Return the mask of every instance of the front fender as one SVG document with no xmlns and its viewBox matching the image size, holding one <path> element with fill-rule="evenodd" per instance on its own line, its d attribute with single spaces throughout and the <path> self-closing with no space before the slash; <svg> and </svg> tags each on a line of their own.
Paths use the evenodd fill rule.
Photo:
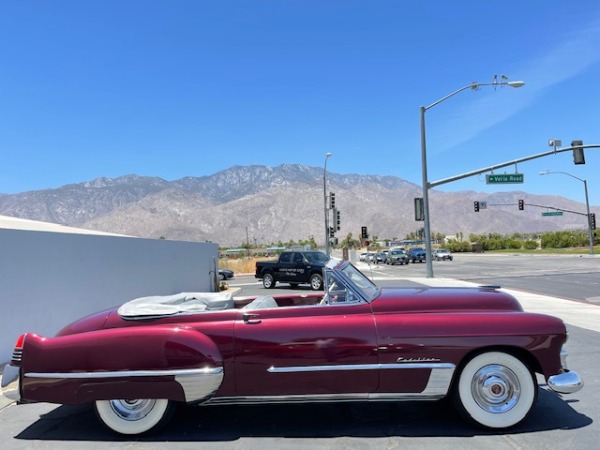
<svg viewBox="0 0 600 450">
<path fill-rule="evenodd" d="M 198 402 L 210 397 L 219 387 L 223 378 L 223 359 L 215 343 L 207 336 L 191 328 L 174 326 L 142 326 L 138 327 L 109 329 L 52 338 L 47 338 L 28 333 L 24 343 L 21 367 L 22 387 L 22 400 L 27 401 L 44 401 L 56 403 L 79 403 L 117 398 L 166 398 L 177 401 Z"/>
</svg>

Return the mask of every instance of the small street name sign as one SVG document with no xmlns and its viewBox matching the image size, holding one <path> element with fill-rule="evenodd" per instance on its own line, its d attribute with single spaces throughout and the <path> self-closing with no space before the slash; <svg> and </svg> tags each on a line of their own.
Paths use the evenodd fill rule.
<svg viewBox="0 0 600 450">
<path fill-rule="evenodd" d="M 513 174 L 490 174 L 486 175 L 486 183 L 489 184 L 511 184 L 511 183 L 515 184 L 524 182 L 524 174 L 515 173 Z"/>
</svg>

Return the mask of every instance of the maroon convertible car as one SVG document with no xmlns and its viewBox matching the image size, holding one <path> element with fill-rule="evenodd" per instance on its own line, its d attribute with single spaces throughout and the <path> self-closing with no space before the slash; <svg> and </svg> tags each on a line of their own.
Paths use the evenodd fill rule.
<svg viewBox="0 0 600 450">
<path fill-rule="evenodd" d="M 535 373 L 543 374 L 550 389 L 560 393 L 574 393 L 584 385 L 577 373 L 567 370 L 564 346 L 568 334 L 562 321 L 554 317 L 524 312 L 516 299 L 494 287 L 466 288 L 379 288 L 347 261 L 331 260 L 324 269 L 325 293 L 235 298 L 226 293 L 183 293 L 169 296 L 143 297 L 72 323 L 50 338 L 28 333 L 18 337 L 10 364 L 5 367 L 2 382 L 5 395 L 21 402 L 49 402 L 63 404 L 93 403 L 100 421 L 116 432 L 130 435 L 150 432 L 168 421 L 177 402 L 202 405 L 249 404 L 268 402 L 300 402 L 433 400 L 450 396 L 463 417 L 488 428 L 506 428 L 521 422 L 534 407 L 538 391 Z"/>
</svg>

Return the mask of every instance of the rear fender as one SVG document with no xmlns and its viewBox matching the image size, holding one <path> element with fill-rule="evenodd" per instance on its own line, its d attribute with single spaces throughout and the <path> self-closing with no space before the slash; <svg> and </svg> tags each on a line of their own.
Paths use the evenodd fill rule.
<svg viewBox="0 0 600 450">
<path fill-rule="evenodd" d="M 139 326 L 139 327 L 111 329 L 51 338 L 28 334 L 25 340 L 21 365 L 22 397 L 23 401 L 43 401 L 57 403 L 79 403 L 117 398 L 164 398 L 191 403 L 200 402 L 214 394 L 221 384 L 223 377 L 223 359 L 215 343 L 207 336 L 191 328 L 172 326 Z"/>
</svg>

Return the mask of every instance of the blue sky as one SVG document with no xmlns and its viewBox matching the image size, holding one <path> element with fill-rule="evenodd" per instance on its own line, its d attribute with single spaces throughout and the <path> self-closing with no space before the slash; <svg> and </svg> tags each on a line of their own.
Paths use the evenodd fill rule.
<svg viewBox="0 0 600 450">
<path fill-rule="evenodd" d="M 475 92 L 468 89 L 429 110 L 426 115 L 430 182 L 549 150 L 548 139 L 561 139 L 564 147 L 577 138 L 588 144 L 600 144 L 600 3 L 596 0 L 507 0 L 502 2 L 399 0 L 392 1 L 262 0 L 57 0 L 3 1 L 0 16 L 0 193 L 10 193 L 58 187 L 103 176 L 112 177 L 134 174 L 174 179 L 212 174 L 235 165 L 305 164 L 322 168 L 326 152 L 334 153 L 327 166 L 331 172 L 396 176 L 421 185 L 419 109 L 474 81 L 488 84 L 496 74 L 527 82 L 523 89 L 483 87 Z M 575 166 L 567 152 L 496 171 L 525 173 L 525 184 L 498 186 L 486 185 L 484 175 L 441 186 L 440 190 L 490 192 L 511 190 L 558 195 L 584 202 L 583 183 L 562 174 L 538 176 L 543 170 L 563 171 L 588 181 L 591 204 L 600 206 L 600 149 L 588 149 L 585 166 Z"/>
</svg>

